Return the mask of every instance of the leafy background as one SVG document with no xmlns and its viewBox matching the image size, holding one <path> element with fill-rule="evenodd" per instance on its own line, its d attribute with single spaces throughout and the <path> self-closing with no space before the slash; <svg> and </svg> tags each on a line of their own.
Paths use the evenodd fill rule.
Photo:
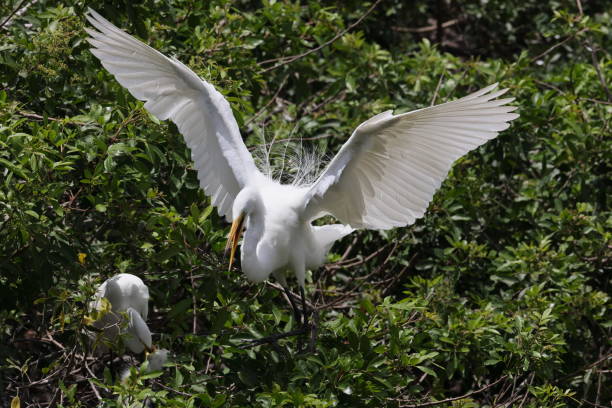
<svg viewBox="0 0 612 408">
<path fill-rule="evenodd" d="M 22 406 L 139 406 L 146 399 L 160 406 L 363 407 L 510 407 L 609 406 L 610 398 L 610 276 L 611 238 L 610 189 L 612 38 L 609 2 L 556 0 L 423 1 L 225 1 L 8 1 L 0 4 L 0 172 L 0 406 L 19 396 Z M 296 327 L 291 312 L 276 283 L 249 284 L 238 270 L 228 271 L 222 250 L 228 228 L 199 188 L 188 150 L 174 124 L 156 121 L 106 72 L 87 49 L 84 14 L 88 5 L 165 54 L 175 55 L 229 98 L 247 144 L 255 150 L 272 141 L 281 149 L 292 140 L 334 154 L 360 122 L 385 109 L 404 111 L 454 99 L 496 81 L 509 88 L 521 117 L 496 139 L 458 161 L 424 217 L 412 226 L 385 232 L 359 231 L 335 245 L 326 266 L 308 276 L 307 289 L 318 331 L 315 352 L 298 352 L 300 340 L 292 337 L 262 344 L 251 341 Z M 117 368 L 129 361 L 137 365 L 143 356 L 108 357 L 92 355 L 87 335 L 87 303 L 99 283 L 120 271 L 142 276 L 152 292 L 150 324 L 157 344 L 174 354 L 163 373 L 143 374 L 136 370 L 125 384 L 117 380 Z"/>
</svg>

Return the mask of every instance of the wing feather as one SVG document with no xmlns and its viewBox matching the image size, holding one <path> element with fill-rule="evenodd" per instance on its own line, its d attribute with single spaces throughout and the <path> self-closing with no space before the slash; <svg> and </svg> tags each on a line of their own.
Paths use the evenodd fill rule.
<svg viewBox="0 0 612 408">
<path fill-rule="evenodd" d="M 87 17 L 94 28 L 85 28 L 89 36 L 88 41 L 92 46 L 91 52 L 99 59 L 104 67 L 135 97 L 145 102 L 144 108 L 161 120 L 171 119 L 177 126 L 190 149 L 200 184 L 207 195 L 212 197 L 212 204 L 217 207 L 219 214 L 231 221 L 233 201 L 243 187 L 258 178 L 263 178 L 241 138 L 237 124 L 227 100 L 210 84 L 202 80 L 192 71 L 176 59 L 167 57 L 116 27 L 90 8 Z"/>
<path fill-rule="evenodd" d="M 440 186 L 455 160 L 497 136 L 499 132 L 509 128 L 509 122 L 518 117 L 515 106 L 507 106 L 514 98 L 495 99 L 506 93 L 507 89 L 494 91 L 498 84 L 493 84 L 461 99 L 443 104 L 394 116 L 389 110 L 380 114 L 359 125 L 351 137 L 311 187 L 307 196 L 306 216 L 313 219 L 328 213 L 354 228 L 387 229 L 411 224 L 417 219 L 423 216 L 435 192 Z"/>
</svg>

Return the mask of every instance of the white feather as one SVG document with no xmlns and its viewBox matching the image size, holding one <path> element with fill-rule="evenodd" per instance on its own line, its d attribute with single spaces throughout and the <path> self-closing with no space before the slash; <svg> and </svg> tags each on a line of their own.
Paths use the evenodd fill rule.
<svg viewBox="0 0 612 408">
<path fill-rule="evenodd" d="M 518 116 L 512 106 L 506 106 L 513 98 L 496 99 L 508 90 L 494 91 L 497 83 L 455 101 L 398 115 L 385 111 L 360 124 L 323 172 L 316 178 L 311 178 L 321 161 L 318 155 L 297 154 L 298 160 L 286 159 L 287 146 L 282 147 L 280 174 L 275 173 L 270 165 L 270 148 L 263 151 L 265 176 L 259 171 L 243 143 L 229 104 L 220 93 L 176 59 L 166 57 L 120 30 L 91 10 L 87 18 L 96 29 L 87 29 L 93 53 L 112 74 L 137 98 L 146 102 L 145 107 L 160 119 L 168 118 L 175 122 L 190 149 L 201 186 L 222 215 L 234 223 L 234 227 L 246 226 L 241 252 L 242 271 L 253 281 L 262 281 L 272 273 L 284 282 L 284 273 L 291 270 L 304 286 L 305 270 L 321 266 L 332 243 L 357 228 L 387 229 L 410 224 L 424 215 L 430 201 L 456 159 L 493 138 Z M 330 213 L 346 225 L 313 227 L 312 220 Z M 233 229 L 232 243 L 237 243 L 241 232 Z"/>
<path fill-rule="evenodd" d="M 107 299 L 111 306 L 111 310 L 94 323 L 93 326 L 102 330 L 107 341 L 115 341 L 121 335 L 126 347 L 135 353 L 140 353 L 146 348 L 151 348 L 152 343 L 150 330 L 145 322 L 148 315 L 149 290 L 140 278 L 131 274 L 123 273 L 111 277 L 99 286 L 90 307 L 95 310 L 102 310 L 103 304 L 102 298 Z M 124 313 L 127 317 L 127 325 L 123 319 Z"/>
<path fill-rule="evenodd" d="M 430 201 L 456 159 L 493 138 L 509 126 L 508 122 L 519 116 L 511 112 L 515 107 L 501 106 L 513 99 L 493 100 L 505 93 L 507 89 L 492 92 L 498 84 L 494 84 L 456 101 L 398 115 L 385 113 L 374 117 L 361 124 L 314 184 L 307 195 L 306 215 L 314 218 L 326 213 L 332 214 L 342 222 L 356 228 L 388 229 L 396 226 L 409 225 L 424 214 Z M 360 196 L 364 204 L 363 212 L 349 213 L 344 210 L 344 201 L 349 194 L 354 198 Z M 367 184 L 354 182 L 364 178 L 378 182 Z M 377 191 L 372 195 L 372 187 Z"/>
<path fill-rule="evenodd" d="M 225 216 L 227 220 L 232 220 L 232 202 L 243 187 L 261 176 L 242 140 L 234 117 L 228 102 L 213 86 L 197 77 L 195 73 L 177 60 L 169 58 L 117 28 L 93 10 L 89 9 L 88 20 L 96 29 L 86 29 L 90 36 L 88 40 L 93 47 L 92 53 L 99 58 L 106 69 L 137 98 L 146 102 L 144 107 L 161 120 L 170 119 L 176 123 L 193 153 L 196 168 L 206 165 L 207 173 L 197 172 L 202 187 L 209 196 L 213 196 L 213 203 L 217 208 L 220 215 Z M 195 157 L 195 148 L 200 145 L 206 146 L 202 149 L 198 149 Z M 229 195 L 232 200 L 224 200 Z"/>
</svg>

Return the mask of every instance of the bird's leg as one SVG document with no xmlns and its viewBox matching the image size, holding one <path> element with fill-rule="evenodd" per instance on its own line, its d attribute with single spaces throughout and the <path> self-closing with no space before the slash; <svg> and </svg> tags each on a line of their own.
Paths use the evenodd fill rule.
<svg viewBox="0 0 612 408">
<path fill-rule="evenodd" d="M 303 309 L 301 314 L 294 300 L 293 296 L 286 286 L 282 285 L 284 291 L 290 303 L 293 310 L 294 318 L 297 326 L 300 327 L 295 331 L 299 331 L 299 336 L 297 340 L 297 347 L 298 353 L 302 353 L 303 345 L 302 335 L 307 332 L 305 324 L 306 320 L 305 311 L 305 301 L 302 288 L 302 303 Z"/>
<path fill-rule="evenodd" d="M 317 311 L 313 309 L 309 311 L 306 304 L 304 288 L 300 287 L 301 300 L 302 304 L 303 326 L 304 333 L 308 335 L 308 343 L 307 352 L 314 353 L 315 351 L 315 344 L 317 335 L 318 319 L 318 315 Z"/>
<path fill-rule="evenodd" d="M 308 347 L 308 352 L 313 353 L 315 353 L 316 349 L 315 343 L 316 343 L 318 324 L 319 316 L 318 311 L 314 310 L 313 310 L 311 315 L 312 317 L 310 327 L 310 335 Z"/>
<path fill-rule="evenodd" d="M 302 319 L 298 308 L 295 303 L 295 302 L 291 293 L 287 288 L 287 287 L 283 285 L 283 289 L 292 307 L 293 312 L 295 321 L 299 325 Z"/>
<path fill-rule="evenodd" d="M 300 287 L 300 291 L 302 307 L 302 315 L 303 319 L 302 324 L 304 328 L 305 330 L 308 324 L 308 313 L 305 298 L 305 294 L 304 289 L 301 285 Z"/>
</svg>

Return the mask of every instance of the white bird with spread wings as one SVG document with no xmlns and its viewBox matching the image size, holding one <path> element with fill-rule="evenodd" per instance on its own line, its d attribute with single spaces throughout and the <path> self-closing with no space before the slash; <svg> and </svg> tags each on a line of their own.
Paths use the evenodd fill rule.
<svg viewBox="0 0 612 408">
<path fill-rule="evenodd" d="M 263 281 L 272 274 L 284 284 L 286 273 L 293 271 L 302 289 L 305 281 L 305 273 L 322 265 L 332 244 L 354 230 L 363 228 L 383 230 L 410 225 L 423 216 L 435 192 L 440 186 L 455 160 L 497 136 L 518 114 L 512 112 L 516 107 L 507 105 L 513 98 L 498 99 L 507 89 L 495 91 L 497 83 L 458 100 L 398 115 L 388 111 L 378 114 L 360 125 L 314 182 L 306 185 L 283 184 L 261 173 L 244 144 L 228 101 L 213 87 L 176 59 L 167 57 L 121 30 L 90 9 L 87 18 L 96 30 L 88 29 L 91 51 L 108 71 L 136 98 L 145 102 L 144 107 L 161 120 L 170 119 L 176 124 L 190 149 L 201 186 L 221 215 L 232 223 L 228 243 L 231 267 L 241 234 L 245 230 L 241 248 L 241 267 L 251 281 Z M 334 216 L 341 224 L 313 226 L 313 221 L 326 215 Z"/>
</svg>

